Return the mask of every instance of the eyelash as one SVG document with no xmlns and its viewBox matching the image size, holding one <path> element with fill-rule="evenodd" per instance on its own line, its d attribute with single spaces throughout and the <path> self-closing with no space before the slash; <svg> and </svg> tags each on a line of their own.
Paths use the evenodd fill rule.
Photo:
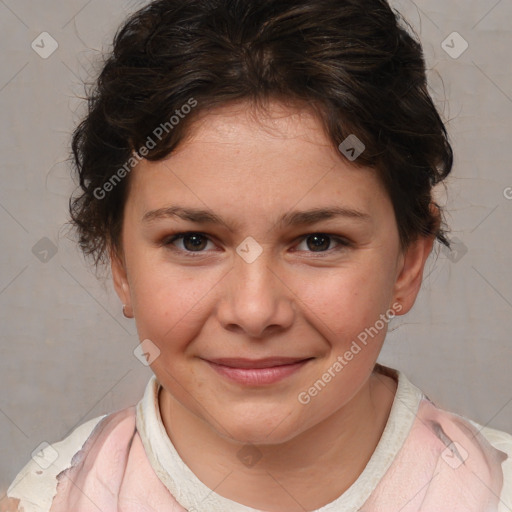
<svg viewBox="0 0 512 512">
<path fill-rule="evenodd" d="M 207 235 L 201 232 L 190 231 L 188 232 L 181 232 L 166 238 L 162 241 L 161 245 L 171 250 L 174 250 L 182 253 L 187 257 L 191 257 L 193 258 L 202 256 L 206 251 L 188 251 L 172 247 L 172 243 L 189 235 L 198 235 L 205 238 L 209 241 L 213 241 Z M 305 251 L 309 252 L 317 257 L 323 257 L 320 255 L 331 255 L 333 251 L 336 252 L 352 247 L 352 243 L 341 237 L 322 232 L 313 232 L 301 236 L 298 243 L 301 243 L 309 237 L 315 235 L 320 235 L 328 237 L 331 241 L 335 241 L 340 245 L 336 248 L 318 252 L 312 251 Z"/>
</svg>

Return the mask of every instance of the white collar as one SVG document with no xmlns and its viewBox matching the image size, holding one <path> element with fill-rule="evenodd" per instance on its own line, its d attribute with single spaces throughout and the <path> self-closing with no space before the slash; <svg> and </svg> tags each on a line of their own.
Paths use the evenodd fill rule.
<svg viewBox="0 0 512 512">
<path fill-rule="evenodd" d="M 174 497 L 185 509 L 197 512 L 262 512 L 221 496 L 202 483 L 181 458 L 168 436 L 161 418 L 158 402 L 158 392 L 161 385 L 153 374 L 148 383 L 143 397 L 137 405 L 136 425 L 149 460 L 156 474 Z M 341 510 L 357 510 L 362 507 L 382 479 L 403 445 L 412 427 L 422 398 L 424 394 L 400 371 L 377 364 L 377 370 L 398 380 L 398 385 L 388 420 L 378 444 L 367 465 L 356 481 L 338 498 L 313 512 L 337 512 Z"/>
</svg>

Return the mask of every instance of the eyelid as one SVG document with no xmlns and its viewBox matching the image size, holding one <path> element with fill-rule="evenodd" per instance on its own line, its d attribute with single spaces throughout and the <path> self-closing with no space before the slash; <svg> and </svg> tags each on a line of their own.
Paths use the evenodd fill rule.
<svg viewBox="0 0 512 512">
<path fill-rule="evenodd" d="M 296 251 L 299 252 L 306 252 L 313 255 L 321 257 L 321 255 L 330 255 L 334 252 L 336 252 L 352 247 L 353 243 L 345 237 L 339 235 L 321 231 L 316 231 L 318 232 L 313 232 L 302 235 L 298 238 L 297 245 L 306 239 L 310 236 L 315 235 L 323 235 L 334 241 L 338 244 L 338 247 L 331 248 L 325 251 Z"/>
<path fill-rule="evenodd" d="M 186 256 L 195 257 L 203 256 L 210 251 L 188 251 L 177 248 L 172 243 L 178 240 L 183 240 L 184 237 L 188 235 L 198 235 L 205 238 L 209 242 L 215 243 L 211 236 L 205 233 L 198 231 L 185 231 L 183 232 L 178 232 L 168 236 L 164 237 L 160 244 L 163 247 L 180 253 Z"/>
<path fill-rule="evenodd" d="M 320 257 L 323 255 L 330 255 L 335 252 L 352 247 L 354 245 L 352 241 L 343 236 L 321 231 L 315 231 L 306 233 L 294 239 L 297 245 L 312 235 L 324 235 L 337 243 L 339 247 L 331 248 L 325 251 L 292 251 L 295 252 L 306 252 Z M 215 243 L 214 239 L 208 234 L 198 231 L 185 231 L 183 232 L 179 232 L 166 236 L 162 241 L 160 245 L 190 257 L 198 257 L 209 253 L 211 251 L 190 251 L 179 249 L 173 246 L 174 241 L 181 240 L 188 235 L 198 235 L 213 243 Z"/>
</svg>

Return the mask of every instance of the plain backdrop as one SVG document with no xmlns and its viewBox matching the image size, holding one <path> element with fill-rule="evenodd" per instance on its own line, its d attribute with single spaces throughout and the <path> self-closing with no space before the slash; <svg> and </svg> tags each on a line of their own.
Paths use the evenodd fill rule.
<svg viewBox="0 0 512 512">
<path fill-rule="evenodd" d="M 1 246 L 0 257 L 0 337 L 0 491 L 9 484 L 40 443 L 59 441 L 83 421 L 137 403 L 151 374 L 132 354 L 138 342 L 133 320 L 123 318 L 120 303 L 109 280 L 98 281 L 65 231 L 68 199 L 74 188 L 67 160 L 71 133 L 84 111 L 82 82 L 98 69 L 100 53 L 109 49 L 118 24 L 144 2 L 117 0 L 78 0 L 34 2 L 27 0 L 0 0 L 2 64 L 0 71 L 1 152 L 0 209 Z M 438 405 L 496 429 L 512 432 L 512 273 L 510 268 L 512 248 L 512 147 L 510 128 L 512 122 L 511 1 L 479 0 L 403 0 L 391 2 L 412 23 L 424 46 L 431 92 L 448 128 L 455 154 L 455 166 L 445 189 L 439 189 L 438 198 L 447 209 L 454 251 L 437 250 L 427 264 L 423 286 L 413 311 L 393 322 L 379 362 L 400 369 Z M 59 46 L 47 59 L 40 55 L 51 50 L 53 45 Z"/>
</svg>

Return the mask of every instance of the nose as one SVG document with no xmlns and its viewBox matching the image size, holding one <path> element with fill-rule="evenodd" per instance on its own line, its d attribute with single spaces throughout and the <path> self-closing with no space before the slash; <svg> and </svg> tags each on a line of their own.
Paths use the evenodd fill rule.
<svg viewBox="0 0 512 512">
<path fill-rule="evenodd" d="M 239 333 L 251 338 L 262 338 L 270 334 L 286 329 L 292 325 L 295 313 L 294 300 L 294 294 L 279 274 L 277 266 L 266 256 L 265 251 L 254 261 L 249 263 L 240 257 L 236 256 L 233 270 L 226 277 L 225 287 L 217 310 L 219 319 L 223 327 L 227 330 Z"/>
</svg>

